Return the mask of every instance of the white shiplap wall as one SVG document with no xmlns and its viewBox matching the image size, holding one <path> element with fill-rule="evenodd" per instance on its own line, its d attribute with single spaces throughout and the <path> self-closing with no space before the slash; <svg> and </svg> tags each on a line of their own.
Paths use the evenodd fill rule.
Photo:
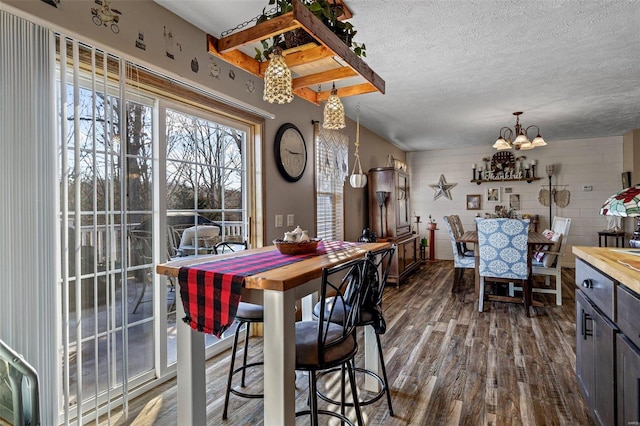
<svg viewBox="0 0 640 426">
<path fill-rule="evenodd" d="M 539 231 L 549 227 L 549 208 L 538 203 L 538 193 L 543 186 L 547 188 L 549 183 L 545 170 L 546 164 L 554 164 L 556 172 L 552 179 L 553 184 L 566 185 L 571 194 L 570 204 L 565 208 L 558 208 L 554 203 L 552 209 L 553 215 L 572 217 L 572 222 L 568 244 L 563 264 L 572 267 L 575 261 L 570 249 L 572 245 L 598 246 L 597 230 L 606 229 L 606 218 L 599 215 L 599 209 L 608 196 L 622 189 L 621 179 L 623 155 L 623 136 L 559 141 L 550 141 L 546 147 L 518 153 L 527 157 L 526 163 L 537 159 L 536 175 L 543 179 L 531 183 L 519 182 L 471 183 L 473 163 L 482 164 L 482 157 L 490 157 L 496 152 L 488 142 L 486 148 L 438 150 L 406 153 L 411 182 L 411 203 L 416 215 L 421 216 L 421 236 L 427 235 L 425 222 L 430 213 L 440 224 L 436 233 L 436 246 L 435 255 L 437 259 L 452 259 L 452 248 L 442 217 L 449 214 L 460 214 L 465 230 L 474 228 L 474 218 L 477 213 L 493 212 L 496 204 L 508 206 L 508 194 L 504 194 L 504 188 L 511 187 L 513 194 L 520 194 L 521 212 L 540 215 Z M 434 189 L 428 185 L 437 183 L 442 173 L 448 182 L 458 184 L 451 190 L 452 200 L 442 197 L 434 201 Z M 466 210 L 466 194 L 482 194 L 481 210 Z M 501 187 L 501 203 L 487 203 L 485 194 L 487 187 Z M 628 232 L 634 228 L 629 219 L 624 225 Z M 584 185 L 591 185 L 594 189 L 589 192 L 583 190 Z"/>
</svg>

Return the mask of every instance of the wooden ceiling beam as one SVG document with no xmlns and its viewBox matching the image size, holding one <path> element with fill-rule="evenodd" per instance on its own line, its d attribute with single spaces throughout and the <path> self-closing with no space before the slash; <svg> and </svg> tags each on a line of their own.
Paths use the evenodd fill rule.
<svg viewBox="0 0 640 426">
<path fill-rule="evenodd" d="M 260 65 L 261 63 L 252 57 L 239 50 L 235 50 L 225 53 L 221 53 L 218 49 L 219 40 L 211 35 L 207 34 L 207 51 L 213 55 L 252 74 L 262 78 L 264 75 Z"/>
<path fill-rule="evenodd" d="M 330 83 L 330 82 L 337 81 L 359 75 L 349 67 L 343 67 L 301 77 L 293 79 L 292 86 L 293 90 L 303 87 L 315 86 L 319 84 Z"/>
<path fill-rule="evenodd" d="M 363 83 L 361 84 L 339 88 L 337 90 L 337 95 L 341 98 L 363 94 L 368 93 L 376 92 L 378 91 L 376 87 L 369 83 Z M 330 91 L 325 91 L 318 93 L 317 97 L 318 103 L 327 100 L 330 94 Z"/>
<path fill-rule="evenodd" d="M 268 20 L 254 26 L 245 29 L 236 33 L 220 38 L 218 45 L 218 51 L 222 53 L 237 49 L 246 45 L 251 44 L 300 27 L 300 24 L 294 18 L 294 12 L 290 12 L 285 14 Z"/>
<path fill-rule="evenodd" d="M 293 0 L 293 12 L 295 21 L 299 22 L 304 29 L 323 45 L 328 47 L 332 51 L 341 58 L 353 69 L 365 79 L 371 83 L 380 93 L 385 93 L 385 82 L 359 57 L 336 35 L 317 18 L 313 15 L 311 11 L 298 0 Z"/>
</svg>

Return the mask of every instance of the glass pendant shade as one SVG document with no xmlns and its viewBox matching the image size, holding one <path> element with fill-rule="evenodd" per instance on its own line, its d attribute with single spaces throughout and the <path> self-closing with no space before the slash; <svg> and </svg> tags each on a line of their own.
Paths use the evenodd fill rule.
<svg viewBox="0 0 640 426">
<path fill-rule="evenodd" d="M 293 100 L 292 85 L 292 77 L 291 72 L 281 54 L 281 49 L 275 49 L 273 56 L 265 72 L 264 79 L 264 85 L 263 100 L 272 103 L 282 104 L 289 103 Z"/>
<path fill-rule="evenodd" d="M 333 129 L 335 130 L 345 128 L 345 123 L 344 108 L 340 99 L 337 95 L 337 91 L 334 86 L 324 108 L 324 118 L 323 127 L 326 129 Z"/>
<path fill-rule="evenodd" d="M 526 142 L 520 144 L 519 147 L 520 150 L 529 150 L 534 148 L 535 147 L 532 143 L 527 140 Z"/>
<path fill-rule="evenodd" d="M 530 141 L 526 135 L 521 133 L 521 134 L 518 135 L 514 141 L 514 145 L 520 145 L 531 142 Z"/>
<path fill-rule="evenodd" d="M 493 147 L 494 148 L 498 150 L 506 150 L 511 149 L 511 145 L 502 137 L 499 137 L 494 144 Z"/>
<path fill-rule="evenodd" d="M 538 134 L 534 139 L 531 144 L 535 147 L 546 146 L 547 144 L 542 137 Z"/>
</svg>

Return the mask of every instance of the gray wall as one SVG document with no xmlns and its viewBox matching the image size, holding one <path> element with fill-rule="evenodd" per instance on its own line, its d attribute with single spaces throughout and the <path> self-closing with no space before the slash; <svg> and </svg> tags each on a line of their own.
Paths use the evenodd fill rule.
<svg viewBox="0 0 640 426">
<path fill-rule="evenodd" d="M 26 17 L 39 23 L 109 50 L 135 62 L 222 96 L 274 115 L 274 119 L 266 119 L 262 167 L 265 202 L 264 220 L 265 226 L 264 240 L 266 244 L 282 235 L 284 228 L 275 228 L 275 214 L 295 214 L 295 224 L 315 233 L 315 216 L 313 134 L 312 120 L 322 121 L 322 107 L 297 98 L 289 105 L 271 105 L 262 100 L 263 80 L 210 55 L 206 50 L 206 34 L 150 0 L 124 1 L 113 1 L 110 6 L 121 12 L 118 26 L 120 31 L 117 35 L 106 26 L 97 26 L 92 22 L 91 8 L 98 6 L 92 1 L 77 1 L 63 0 L 56 9 L 42 1 L 13 1 L 3 2 L 27 13 Z M 286 182 L 278 173 L 273 154 L 273 145 L 276 132 L 281 125 L 288 122 L 293 123 L 301 130 L 310 152 L 307 168 L 301 180 L 295 183 Z M 368 221 L 366 189 L 352 189 L 347 182 L 345 188 L 345 236 L 347 240 L 356 240 Z M 384 165 L 388 154 L 404 161 L 405 152 L 365 129 L 361 127 L 361 159 L 363 170 Z M 347 127 L 341 131 L 350 137 L 349 167 L 353 167 L 353 155 L 355 136 L 355 122 L 347 119 Z M 145 50 L 136 47 L 139 34 L 143 34 Z M 194 72 L 192 65 L 198 63 L 198 71 Z M 164 35 L 169 32 L 174 36 L 172 40 Z M 167 51 L 173 54 L 174 59 L 167 57 Z M 378 93 L 364 96 L 383 96 Z M 346 111 L 355 117 L 355 111 Z"/>
</svg>

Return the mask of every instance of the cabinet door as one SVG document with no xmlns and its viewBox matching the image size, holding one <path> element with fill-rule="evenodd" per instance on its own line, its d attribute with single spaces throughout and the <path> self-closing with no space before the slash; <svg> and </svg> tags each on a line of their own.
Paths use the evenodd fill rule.
<svg viewBox="0 0 640 426">
<path fill-rule="evenodd" d="M 397 172 L 396 192 L 397 200 L 397 210 L 396 221 L 397 235 L 401 235 L 410 232 L 411 219 L 410 214 L 409 179 L 408 175 L 401 172 Z"/>
<path fill-rule="evenodd" d="M 576 365 L 578 380 L 580 386 L 597 423 L 603 425 L 615 425 L 615 372 L 614 355 L 615 337 L 617 329 L 611 321 L 596 309 L 580 291 L 576 291 L 576 332 L 577 336 L 576 347 Z"/>
<path fill-rule="evenodd" d="M 579 386 L 589 406 L 591 406 L 592 397 L 591 392 L 594 387 L 594 360 L 593 327 L 591 318 L 593 317 L 593 309 L 580 290 L 576 290 L 575 304 L 576 306 L 576 373 Z"/>
<path fill-rule="evenodd" d="M 619 334 L 617 340 L 617 366 L 618 424 L 626 425 L 639 424 L 640 420 L 640 351 L 626 336 Z"/>
</svg>

